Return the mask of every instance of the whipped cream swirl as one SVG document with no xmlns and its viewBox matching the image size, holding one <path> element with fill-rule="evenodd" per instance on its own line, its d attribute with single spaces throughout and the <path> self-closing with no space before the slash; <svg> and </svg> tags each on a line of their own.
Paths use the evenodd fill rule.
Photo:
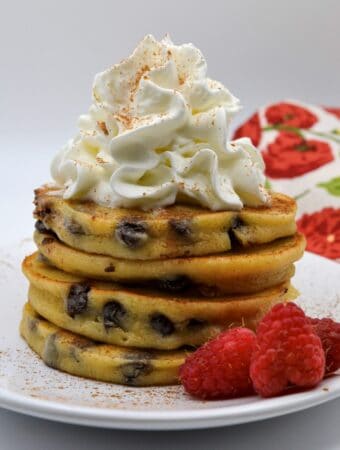
<svg viewBox="0 0 340 450">
<path fill-rule="evenodd" d="M 202 53 L 191 44 L 174 45 L 168 37 L 159 42 L 149 34 L 139 44 L 131 56 L 95 77 L 93 89 L 93 103 L 87 114 L 79 118 L 79 134 L 67 143 L 54 160 L 51 167 L 52 177 L 62 189 L 64 199 L 88 199 L 105 206 L 148 209 L 166 206 L 177 202 L 197 204 L 213 210 L 241 209 L 243 205 L 257 206 L 269 202 L 269 197 L 264 187 L 264 165 L 260 154 L 248 139 L 227 141 L 229 123 L 234 114 L 240 109 L 240 102 L 220 83 L 206 77 L 207 65 Z"/>
</svg>

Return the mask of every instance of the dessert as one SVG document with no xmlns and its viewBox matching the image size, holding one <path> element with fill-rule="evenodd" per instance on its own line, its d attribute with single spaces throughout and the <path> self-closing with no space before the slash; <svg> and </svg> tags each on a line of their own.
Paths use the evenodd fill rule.
<svg viewBox="0 0 340 450">
<path fill-rule="evenodd" d="M 213 296 L 219 294 L 246 294 L 260 291 L 288 280 L 294 275 L 294 262 L 301 258 L 305 243 L 303 236 L 297 233 L 290 237 L 285 238 L 266 244 L 230 252 L 207 256 L 201 256 L 160 260 L 148 260 L 142 262 L 138 260 L 125 260 L 102 255 L 85 253 L 65 245 L 52 235 L 41 233 L 35 233 L 35 241 L 40 253 L 52 264 L 61 269 L 81 276 L 124 283 L 143 284 L 155 287 L 164 291 L 183 292 L 192 287 L 197 288 L 203 296 Z"/>
<path fill-rule="evenodd" d="M 147 35 L 129 58 L 96 76 L 93 88 L 93 102 L 87 114 L 80 117 L 79 132 L 59 153 L 52 162 L 51 171 L 54 182 L 35 190 L 35 206 L 36 230 L 34 236 L 38 251 L 24 260 L 23 271 L 29 281 L 28 304 L 24 307 L 21 334 L 35 352 L 50 366 L 76 375 L 123 384 L 154 385 L 179 382 L 179 368 L 192 350 L 227 329 L 241 325 L 254 329 L 267 311 L 276 303 L 291 300 L 298 295 L 289 281 L 294 273 L 294 263 L 302 256 L 305 244 L 303 236 L 296 232 L 294 200 L 279 193 L 269 193 L 265 188 L 264 165 L 260 154 L 247 138 L 228 141 L 229 122 L 240 107 L 239 102 L 222 84 L 207 77 L 206 63 L 201 52 L 191 44 L 176 46 L 167 37 L 160 42 Z"/>
<path fill-rule="evenodd" d="M 228 327 L 242 324 L 254 329 L 258 319 L 275 303 L 296 297 L 296 292 L 288 281 L 256 294 L 225 296 L 204 299 L 200 294 L 190 293 L 183 295 L 161 292 L 155 289 L 144 289 L 89 280 L 66 273 L 40 262 L 37 253 L 24 260 L 23 270 L 30 283 L 29 294 L 29 302 L 39 314 L 62 328 L 75 332 L 98 341 L 124 346 L 163 349 L 175 349 L 185 345 L 198 346 Z"/>
<path fill-rule="evenodd" d="M 170 351 L 152 351 L 124 348 L 112 345 L 102 344 L 66 331 L 49 322 L 37 314 L 28 302 L 24 307 L 20 330 L 22 335 L 30 346 L 42 359 L 49 367 L 61 370 L 68 373 L 97 380 L 136 386 L 161 385 L 174 384 L 178 382 L 178 371 L 190 351 L 186 350 Z"/>
<path fill-rule="evenodd" d="M 36 190 L 35 203 L 35 217 L 39 222 L 40 230 L 44 227 L 54 232 L 60 240 L 71 247 L 90 253 L 96 253 L 130 260 L 164 259 L 189 256 L 214 254 L 232 250 L 238 244 L 243 247 L 271 242 L 278 238 L 290 236 L 296 232 L 296 225 L 295 221 L 296 207 L 295 201 L 289 197 L 276 193 L 272 195 L 270 205 L 259 208 L 245 207 L 238 211 L 218 211 L 214 212 L 194 206 L 177 205 L 145 211 L 133 209 L 128 211 L 123 208 L 113 208 L 103 207 L 91 202 L 66 201 L 62 198 L 53 195 L 54 189 L 46 187 Z"/>
</svg>

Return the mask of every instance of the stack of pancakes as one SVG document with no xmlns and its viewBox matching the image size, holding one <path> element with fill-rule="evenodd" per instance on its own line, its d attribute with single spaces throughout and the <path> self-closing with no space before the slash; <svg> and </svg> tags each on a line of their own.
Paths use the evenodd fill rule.
<svg viewBox="0 0 340 450">
<path fill-rule="evenodd" d="M 240 211 L 223 211 L 215 212 L 193 206 L 177 205 L 150 211 L 106 208 L 91 202 L 65 201 L 54 188 L 45 186 L 37 190 L 35 202 L 36 231 L 34 237 L 38 251 L 24 260 L 23 270 L 30 283 L 28 298 L 21 325 L 21 333 L 29 344 L 49 366 L 74 374 L 100 380 L 139 386 L 170 384 L 178 382 L 178 369 L 190 352 L 225 329 L 240 325 L 255 328 L 259 320 L 273 304 L 295 298 L 296 292 L 289 282 L 294 272 L 294 262 L 302 256 L 305 244 L 303 237 L 296 232 L 295 218 L 296 206 L 292 198 L 279 194 L 272 194 L 271 207 L 244 208 Z"/>
</svg>

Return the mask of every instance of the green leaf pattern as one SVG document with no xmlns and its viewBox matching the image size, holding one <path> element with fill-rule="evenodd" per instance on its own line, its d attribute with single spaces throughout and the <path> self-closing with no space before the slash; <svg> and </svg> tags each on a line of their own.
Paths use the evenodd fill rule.
<svg viewBox="0 0 340 450">
<path fill-rule="evenodd" d="M 317 184 L 317 186 L 325 189 L 331 195 L 340 197 L 340 177 L 337 177 L 333 178 L 327 182 L 325 182 Z"/>
</svg>

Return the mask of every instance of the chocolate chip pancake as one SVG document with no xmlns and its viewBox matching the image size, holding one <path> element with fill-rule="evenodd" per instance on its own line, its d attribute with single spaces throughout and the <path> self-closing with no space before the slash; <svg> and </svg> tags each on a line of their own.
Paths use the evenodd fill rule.
<svg viewBox="0 0 340 450">
<path fill-rule="evenodd" d="M 193 286 L 199 289 L 202 295 L 211 296 L 219 294 L 236 294 L 257 292 L 289 280 L 294 274 L 294 262 L 301 258 L 305 247 L 305 238 L 299 234 L 277 240 L 271 243 L 232 251 L 216 255 L 202 256 L 161 260 L 148 260 L 142 261 L 125 260 L 102 255 L 85 253 L 61 243 L 55 235 L 35 232 L 35 241 L 41 254 L 53 265 L 62 270 L 85 277 L 113 281 L 123 283 L 146 283 L 163 290 L 175 292 L 184 291 Z"/>
<path fill-rule="evenodd" d="M 133 260 L 160 259 L 221 253 L 233 249 L 235 242 L 245 247 L 271 242 L 279 238 L 293 235 L 296 231 L 295 219 L 296 205 L 294 200 L 282 194 L 272 193 L 270 206 L 262 206 L 257 208 L 245 207 L 240 211 L 212 211 L 194 206 L 176 204 L 166 208 L 159 208 L 151 211 L 117 208 L 107 208 L 91 202 L 64 200 L 53 187 L 45 186 L 35 191 L 35 216 L 38 220 L 39 229 L 47 228 L 56 233 L 61 241 L 72 247 L 86 252 Z"/>
<path fill-rule="evenodd" d="M 150 386 L 178 384 L 178 369 L 183 363 L 190 350 L 167 351 L 141 350 L 99 343 L 64 330 L 44 319 L 27 303 L 24 307 L 20 328 L 21 334 L 28 344 L 41 358 L 49 367 L 72 374 L 96 380 L 134 386 Z"/>
<path fill-rule="evenodd" d="M 177 383 L 179 369 L 187 354 L 224 330 L 237 326 L 255 329 L 262 317 L 275 303 L 293 300 L 298 294 L 289 282 L 295 271 L 294 263 L 303 255 L 306 239 L 296 231 L 296 200 L 279 193 L 270 193 L 266 188 L 265 166 L 261 154 L 248 138 L 228 141 L 230 120 L 240 107 L 239 100 L 219 82 L 207 77 L 205 57 L 192 44 L 174 45 L 168 36 L 160 42 L 148 34 L 140 43 L 130 57 L 97 75 L 94 82 L 91 107 L 79 119 L 79 131 L 57 154 L 50 165 L 53 184 L 43 186 L 35 191 L 35 242 L 39 251 L 24 259 L 23 271 L 29 281 L 28 302 L 24 309 L 20 332 L 31 347 L 49 366 L 80 376 L 128 385 L 145 386 Z"/>
<path fill-rule="evenodd" d="M 174 349 L 185 345 L 198 346 L 216 335 L 223 330 L 232 326 L 243 325 L 254 329 L 265 312 L 275 303 L 296 297 L 296 291 L 287 282 L 254 295 L 216 297 L 207 299 L 192 292 L 186 295 L 176 295 L 163 293 L 156 290 L 127 287 L 112 283 L 102 283 L 70 275 L 63 272 L 40 261 L 38 253 L 26 258 L 23 264 L 23 270 L 30 282 L 28 298 L 30 303 L 39 314 L 58 326 L 98 341 L 124 346 L 164 349 Z"/>
</svg>

